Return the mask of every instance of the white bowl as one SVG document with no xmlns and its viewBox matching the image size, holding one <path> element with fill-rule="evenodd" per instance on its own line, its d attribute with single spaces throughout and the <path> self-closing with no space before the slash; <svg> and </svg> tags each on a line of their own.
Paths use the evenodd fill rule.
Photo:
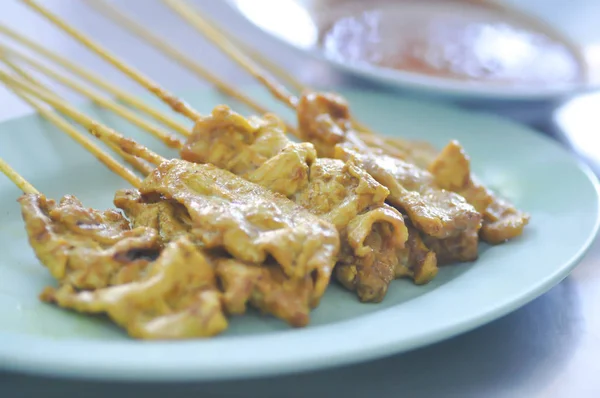
<svg viewBox="0 0 600 398">
<path fill-rule="evenodd" d="M 301 52 L 329 63 L 340 70 L 380 83 L 416 94 L 434 98 L 458 100 L 537 101 L 555 100 L 600 87 L 600 30 L 593 15 L 600 15 L 600 2 L 593 0 L 577 0 L 567 3 L 556 0 L 511 0 L 495 1 L 512 8 L 517 12 L 533 19 L 539 25 L 551 28 L 567 45 L 580 55 L 579 60 L 584 70 L 584 77 L 581 82 L 559 82 L 542 86 L 497 84 L 479 81 L 463 81 L 456 79 L 431 76 L 423 74 L 364 64 L 344 62 L 326 55 L 318 43 L 319 29 L 317 19 L 324 0 L 227 0 L 229 6 L 267 34 Z M 338 6 L 348 2 L 340 0 Z M 420 5 L 427 4 L 421 0 Z M 387 0 L 388 4 L 395 0 Z"/>
</svg>

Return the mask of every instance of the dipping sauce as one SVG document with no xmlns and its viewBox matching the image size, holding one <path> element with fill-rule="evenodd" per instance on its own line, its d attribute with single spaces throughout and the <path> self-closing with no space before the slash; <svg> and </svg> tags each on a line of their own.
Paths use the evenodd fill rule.
<svg viewBox="0 0 600 398">
<path fill-rule="evenodd" d="M 319 40 L 320 45 L 328 57 L 346 63 L 367 64 L 440 77 L 497 84 L 530 85 L 543 85 L 582 82 L 585 78 L 585 72 L 576 49 L 572 48 L 565 39 L 542 24 L 509 9 L 483 1 L 455 0 L 381 0 L 357 3 L 347 8 L 333 7 L 323 14 Z"/>
</svg>

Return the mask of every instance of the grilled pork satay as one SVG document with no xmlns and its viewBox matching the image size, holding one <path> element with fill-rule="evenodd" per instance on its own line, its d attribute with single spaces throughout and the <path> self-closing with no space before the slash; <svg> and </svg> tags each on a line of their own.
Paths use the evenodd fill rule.
<svg viewBox="0 0 600 398">
<path fill-rule="evenodd" d="M 288 278 L 276 264 L 268 262 L 258 265 L 216 255 L 210 259 L 216 268 L 217 277 L 224 292 L 223 301 L 228 313 L 236 315 L 245 313 L 248 304 L 266 313 L 274 315 L 296 326 L 301 326 L 308 323 L 314 280 L 310 278 L 294 279 Z M 123 210 L 134 221 L 134 225 L 149 225 L 157 228 L 163 240 L 168 241 L 176 239 L 180 236 L 190 236 L 189 232 L 191 220 L 184 206 L 172 202 L 158 201 L 154 202 L 145 200 L 137 190 L 128 189 L 117 192 L 115 199 L 115 205 Z"/>
<path fill-rule="evenodd" d="M 471 171 L 470 164 L 470 159 L 460 144 L 456 141 L 451 141 L 437 156 L 429 165 L 429 170 L 435 177 L 436 183 L 443 188 L 460 194 L 479 211 L 483 214 L 483 224 L 479 236 L 486 242 L 493 244 L 501 243 L 521 235 L 530 218 L 529 214 L 519 211 L 514 205 L 495 194 L 481 184 Z"/>
<path fill-rule="evenodd" d="M 118 192 L 114 203 L 119 206 L 132 218 L 141 224 L 158 225 L 161 237 L 168 241 L 183 235 L 209 252 L 215 251 L 217 258 L 223 258 L 223 251 L 232 256 L 234 261 L 252 270 L 256 267 L 263 269 L 260 285 L 247 286 L 251 294 L 247 299 L 250 304 L 265 312 L 278 316 L 294 326 L 305 326 L 308 322 L 310 309 L 316 307 L 328 284 L 339 248 L 339 236 L 332 225 L 315 217 L 284 197 L 276 195 L 263 188 L 210 165 L 196 165 L 180 160 L 165 161 L 145 180 L 138 193 Z M 223 282 L 224 275 L 219 274 L 226 298 L 234 294 L 227 290 L 234 287 Z M 229 313 L 239 313 L 234 303 L 225 301 Z M 291 289 L 282 295 L 277 289 L 283 283 Z M 293 312 L 281 311 L 282 306 Z M 267 266 L 273 270 L 267 273 Z"/>
<path fill-rule="evenodd" d="M 441 188 L 457 193 L 465 198 L 468 203 L 474 206 L 477 211 L 483 214 L 483 221 L 479 236 L 483 241 L 493 244 L 498 244 L 517 237 L 521 235 L 530 218 L 528 214 L 517 209 L 509 202 L 491 191 L 483 185 L 471 171 L 469 157 L 458 141 L 452 140 L 440 152 L 428 143 L 408 142 L 401 139 L 362 135 L 360 136 L 370 148 L 376 148 L 378 152 L 405 160 L 429 171 L 434 176 L 436 184 Z"/>
<path fill-rule="evenodd" d="M 125 329 L 132 337 L 150 339 L 177 339 L 214 336 L 227 328 L 227 322 L 221 304 L 221 295 L 216 284 L 214 270 L 206 261 L 202 252 L 183 238 L 170 244 L 162 250 L 156 231 L 146 227 L 131 228 L 121 214 L 113 210 L 101 211 L 85 208 L 74 196 L 65 196 L 58 205 L 40 193 L 0 159 L 0 170 L 25 192 L 19 200 L 30 242 L 37 256 L 59 283 L 59 288 L 47 287 L 40 296 L 41 300 L 56 303 L 60 306 L 87 313 L 105 312 L 114 321 Z"/>
<path fill-rule="evenodd" d="M 401 201 L 401 208 L 406 211 L 417 228 L 440 240 L 450 239 L 446 245 L 453 248 L 465 243 L 466 247 L 458 251 L 455 260 L 475 260 L 477 251 L 477 238 L 473 240 L 481 224 L 481 215 L 461 197 L 449 192 L 444 192 L 432 184 L 429 175 L 425 185 L 414 180 L 412 189 L 405 188 L 402 184 L 411 180 L 411 174 L 417 166 L 405 171 L 405 166 L 412 164 L 397 158 L 381 159 L 371 155 L 371 148 L 362 141 L 361 137 L 366 135 L 373 139 L 373 134 L 346 113 L 344 123 L 344 130 L 352 129 L 355 134 L 350 135 L 342 133 L 345 141 L 351 141 L 353 150 L 360 149 L 361 165 L 381 183 L 389 188 L 391 192 L 389 200 L 397 206 Z M 191 24 L 267 87 L 275 97 L 297 111 L 299 118 L 306 121 L 310 115 L 310 124 L 320 130 L 333 128 L 334 131 L 318 131 L 329 135 L 330 140 L 340 133 L 340 126 L 328 119 L 338 119 L 337 115 L 323 115 L 322 104 L 315 108 L 320 111 L 316 114 L 313 103 L 309 112 L 301 109 L 304 97 L 298 98 L 288 92 L 284 87 L 268 77 L 262 70 L 243 54 L 203 17 L 182 1 L 170 0 L 165 2 Z M 316 145 L 319 156 L 331 157 L 334 153 L 335 144 L 326 148 L 322 145 Z M 300 132 L 300 138 L 307 140 L 308 137 Z M 362 127 L 360 135 L 354 127 Z M 322 95 L 315 94 L 319 100 Z M 380 160 L 388 160 L 383 164 Z"/>
<path fill-rule="evenodd" d="M 320 156 L 345 158 L 350 157 L 356 158 L 374 178 L 390 189 L 391 194 L 388 201 L 406 212 L 415 226 L 428 235 L 441 239 L 453 236 L 462 231 L 479 227 L 481 217 L 473 207 L 457 194 L 445 191 L 436 186 L 433 176 L 429 172 L 402 160 L 372 151 L 353 130 L 347 104 L 341 97 L 331 94 L 310 93 L 302 96 L 297 109 L 298 115 L 299 131 L 303 139 L 314 143 Z"/>
<path fill-rule="evenodd" d="M 339 248 L 339 236 L 334 226 L 312 215 L 286 198 L 278 195 L 227 172 L 208 165 L 199 165 L 179 160 L 168 161 L 133 141 L 125 138 L 103 125 L 96 122 L 57 98 L 25 82 L 13 81 L 15 85 L 36 95 L 88 128 L 99 137 L 110 140 L 124 151 L 159 166 L 140 184 L 139 190 L 146 202 L 166 201 L 182 206 L 189 218 L 188 237 L 207 250 L 222 250 L 243 262 L 260 264 L 271 258 L 281 267 L 286 277 L 308 286 L 306 279 L 311 281 L 310 301 L 306 303 L 307 308 L 315 307 L 327 286 Z M 298 319 L 291 314 L 286 320 L 290 321 Z M 0 73 L 2 80 L 8 79 L 4 73 Z"/>
<path fill-rule="evenodd" d="M 336 268 L 336 277 L 348 289 L 356 291 L 362 301 L 380 301 L 384 296 L 391 280 L 398 276 L 409 276 L 419 283 L 425 283 L 436 275 L 435 255 L 426 258 L 406 254 L 410 249 L 405 246 L 408 233 L 401 214 L 384 203 L 389 191 L 351 161 L 345 162 L 336 159 L 318 158 L 313 145 L 308 143 L 293 143 L 286 137 L 284 124 L 274 115 L 246 119 L 225 106 L 217 106 L 210 116 L 199 120 L 181 155 L 183 159 L 201 163 L 209 163 L 225 169 L 286 196 L 318 216 L 331 222 L 337 227 L 341 237 L 341 251 Z"/>
<path fill-rule="evenodd" d="M 134 279 L 147 265 L 149 260 L 161 247 L 158 235 L 154 229 L 142 227 L 132 229 L 121 213 L 114 210 L 101 211 L 84 207 L 78 199 L 70 195 L 65 196 L 58 203 L 28 188 L 19 200 L 30 244 L 39 260 L 59 282 L 71 284 L 76 288 L 97 288 Z M 59 116 L 23 93 L 13 89 L 22 98 L 49 120 L 100 159 L 112 170 L 134 185 L 139 184 L 141 180 L 122 166 L 111 156 L 102 152 L 96 144 L 80 133 Z"/>
<path fill-rule="evenodd" d="M 234 48 L 241 46 L 240 42 L 227 35 L 186 3 L 178 0 L 170 0 L 164 2 L 260 81 L 279 99 L 295 110 L 301 100 L 295 97 L 281 85 L 266 77 L 265 73 L 251 61 L 257 61 L 286 81 L 298 91 L 307 91 L 305 87 L 288 73 L 254 52 L 252 60 Z M 419 142 L 410 142 L 396 138 L 383 137 L 373 134 L 364 126 L 348 115 L 349 126 L 354 127 L 354 132 L 368 148 L 415 165 L 426 170 L 437 154 L 437 150 L 428 144 Z M 222 91 L 239 99 L 239 93 L 225 83 L 209 73 L 192 60 L 172 48 L 162 39 L 105 3 L 93 3 L 103 13 L 177 60 L 183 65 L 213 83 Z M 514 237 L 520 234 L 527 223 L 528 216 L 514 208 L 511 204 L 498 198 L 494 198 L 490 210 L 484 218 L 480 237 L 491 243 L 497 242 Z M 245 96 L 240 100 L 260 113 L 265 113 L 264 107 Z M 477 203 L 471 201 L 467 198 L 468 202 L 477 208 Z"/>
<path fill-rule="evenodd" d="M 164 0 L 169 6 L 270 90 L 274 97 L 298 112 L 299 119 L 306 119 L 307 115 L 298 110 L 306 96 L 312 96 L 313 102 L 326 97 L 333 102 L 333 108 L 340 108 L 335 104 L 339 96 L 335 99 L 329 94 L 322 95 L 303 86 L 280 68 L 275 68 L 259 56 L 254 55 L 254 59 L 250 59 L 235 47 L 240 45 L 235 43 L 198 12 L 181 0 Z M 332 153 L 334 146 L 331 141 L 338 143 L 340 130 L 352 130 L 353 134 L 344 136 L 344 141 L 349 141 L 354 148 L 366 152 L 373 150 L 378 154 L 386 154 L 392 158 L 394 163 L 398 160 L 413 164 L 422 169 L 427 169 L 435 151 L 431 146 L 416 142 L 406 142 L 396 139 L 377 136 L 348 113 L 344 114 L 343 124 L 337 124 L 339 117 L 333 113 L 329 118 L 320 111 L 313 115 L 313 126 L 318 128 L 319 133 L 327 135 L 330 142 L 324 142 L 330 149 L 317 145 L 318 153 L 322 155 L 328 151 Z M 528 221 L 529 216 L 519 211 L 511 204 L 495 196 L 484 217 L 480 235 L 486 242 L 497 243 L 518 236 Z M 303 98 L 296 97 L 275 81 L 269 78 L 263 70 L 252 61 L 258 61 L 266 68 L 274 71 L 297 89 L 304 92 Z M 472 242 L 473 227 L 459 233 Z M 344 102 L 342 108 L 348 108 Z M 333 132 L 326 130 L 333 127 Z M 318 137 L 319 142 L 324 137 Z M 384 173 L 393 175 L 398 173 Z M 451 240 L 456 241 L 456 236 Z M 461 255 L 458 259 L 465 257 Z"/>
<path fill-rule="evenodd" d="M 292 279 L 287 277 L 277 265 L 268 261 L 262 264 L 253 264 L 230 258 L 219 256 L 218 252 L 210 258 L 223 291 L 223 302 L 228 314 L 239 315 L 245 313 L 248 305 L 252 306 L 265 313 L 272 314 L 296 326 L 301 326 L 308 323 L 314 282 L 312 278 Z M 137 190 L 128 189 L 117 192 L 115 199 L 115 205 L 123 210 L 134 221 L 134 225 L 150 225 L 158 228 L 160 236 L 166 241 L 176 239 L 180 236 L 189 236 L 191 222 L 184 206 L 175 203 L 162 201 L 154 202 L 145 200 Z"/>
<path fill-rule="evenodd" d="M 30 242 L 37 256 L 59 283 L 59 288 L 46 288 L 40 296 L 41 300 L 55 303 L 62 307 L 86 313 L 104 312 L 133 337 L 148 339 L 178 339 L 214 336 L 227 328 L 227 322 L 220 302 L 221 295 L 216 284 L 214 270 L 207 262 L 203 253 L 184 238 L 170 243 L 164 250 L 156 229 L 140 226 L 132 229 L 122 214 L 114 210 L 100 211 L 86 208 L 73 196 L 65 196 L 58 205 L 41 195 L 27 194 L 19 199 Z"/>
<path fill-rule="evenodd" d="M 307 323 L 310 306 L 309 294 L 312 290 L 312 278 L 307 277 L 302 280 L 290 280 L 285 283 L 286 289 L 282 290 L 278 287 L 282 282 L 281 276 L 275 271 L 276 267 L 270 266 L 268 272 L 262 272 L 260 284 L 256 286 L 256 292 L 249 297 L 250 303 L 265 312 L 275 313 L 297 327 Z M 118 208 L 122 208 L 133 222 L 134 226 L 149 226 L 157 230 L 162 240 L 167 242 L 180 236 L 189 235 L 190 223 L 186 208 L 172 201 L 156 200 L 150 201 L 143 199 L 137 190 L 123 190 L 116 193 L 115 202 Z M 58 123 L 58 127 L 68 132 L 72 130 L 72 126 Z M 11 65 L 30 81 L 31 76 L 16 66 Z M 294 296 L 300 288 L 306 290 L 300 298 Z M 37 107 L 44 116 L 49 117 L 48 113 L 42 113 L 45 109 Z M 280 308 L 286 308 L 293 312 L 286 314 Z M 75 138 L 79 138 L 76 131 L 69 134 Z M 235 308 L 227 308 L 230 313 L 235 313 Z M 132 181 L 135 186 L 140 186 L 141 182 Z M 97 150 L 92 152 L 101 155 L 103 154 Z M 51 119 L 55 124 L 57 119 Z M 120 169 L 121 173 L 127 169 Z M 103 160 L 102 156 L 98 157 Z"/>
<path fill-rule="evenodd" d="M 228 325 L 220 303 L 221 295 L 216 284 L 214 270 L 207 262 L 203 253 L 184 238 L 163 247 L 156 230 L 148 227 L 131 228 L 122 214 L 114 210 L 99 211 L 86 208 L 73 196 L 65 196 L 58 205 L 42 196 L 29 194 L 19 199 L 31 244 L 37 256 L 59 282 L 59 288 L 47 287 L 40 296 L 41 300 L 55 303 L 62 307 L 88 313 L 106 312 L 110 318 L 125 329 L 132 337 L 150 339 L 206 337 L 221 333 Z"/>
<path fill-rule="evenodd" d="M 339 236 L 334 226 L 316 217 L 288 199 L 212 165 L 202 165 L 174 159 L 160 164 L 152 174 L 145 179 L 139 191 L 142 195 L 148 197 L 159 197 L 179 203 L 187 209 L 191 222 L 190 234 L 208 249 L 223 249 L 239 260 L 251 263 L 264 263 L 268 256 L 273 258 L 289 278 L 302 279 L 309 276 L 315 279 L 315 290 L 312 299 L 313 306 L 317 304 L 327 285 L 339 247 Z"/>
<path fill-rule="evenodd" d="M 481 215 L 472 213 L 473 208 L 463 203 L 450 193 L 440 192 L 432 177 L 425 172 L 420 174 L 416 182 L 423 184 L 411 192 L 401 185 L 401 181 L 411 180 L 411 173 L 425 168 L 427 159 L 431 152 L 431 147 L 415 148 L 414 143 L 410 149 L 401 142 L 393 142 L 394 145 L 387 145 L 387 152 L 393 152 L 389 159 L 374 159 L 371 155 L 369 164 L 373 170 L 377 170 L 379 178 L 387 180 L 393 189 L 391 197 L 394 198 L 394 192 L 416 214 L 420 213 L 421 218 L 417 219 L 415 224 L 428 232 L 423 238 L 431 243 L 443 257 L 443 261 L 466 260 L 475 259 L 477 251 L 477 231 Z M 248 66 L 251 62 L 238 54 L 231 44 L 219 37 L 220 33 L 183 3 L 178 1 L 167 2 L 212 40 L 268 87 L 274 95 L 296 109 L 299 100 L 273 81 L 265 78 L 263 73 L 252 66 Z M 351 135 L 346 134 L 345 140 L 350 141 L 350 148 L 336 152 L 344 158 L 348 157 L 348 149 L 359 150 L 360 160 L 365 160 L 365 153 L 371 153 L 372 149 L 385 147 L 386 141 L 367 131 L 359 131 L 358 127 Z M 125 25 L 137 33 L 148 38 L 155 45 L 172 54 L 172 50 L 167 51 L 165 43 L 133 23 L 117 15 Z M 44 14 L 80 41 L 90 46 L 90 41 L 55 17 L 42 10 Z M 103 54 L 103 50 L 94 44 L 90 47 L 122 70 L 128 67 L 109 54 Z M 177 53 L 175 58 L 190 68 L 190 60 Z M 432 215 L 425 212 L 424 206 L 434 204 L 433 217 L 423 217 Z M 358 124 L 349 114 L 347 126 L 356 127 Z M 135 79 L 151 89 L 144 80 L 138 77 Z M 417 166 L 406 170 L 405 166 L 414 164 Z M 387 164 L 393 167 L 382 167 L 382 160 Z M 256 104 L 245 102 L 257 109 Z M 223 84 L 215 82 L 222 90 Z M 271 174 L 270 181 L 277 181 Z M 316 124 L 324 122 L 321 117 Z M 136 72 L 123 70 L 129 74 Z M 40 12 L 40 6 L 34 6 Z"/>
<path fill-rule="evenodd" d="M 162 246 L 156 230 L 146 227 L 131 228 L 127 219 L 119 212 L 115 210 L 101 211 L 84 207 L 78 199 L 70 195 L 63 197 L 58 204 L 42 195 L 24 195 L 18 200 L 21 205 L 22 215 L 29 238 L 29 242 L 41 263 L 45 265 L 56 280 L 79 289 L 94 289 L 136 280 Z"/>
<path fill-rule="evenodd" d="M 364 143 L 352 129 L 347 105 L 344 100 L 332 94 L 326 95 L 312 93 L 303 96 L 298 107 L 299 130 L 305 139 L 315 143 L 316 148 L 327 155 L 343 159 L 354 158 L 378 181 L 390 189 L 389 202 L 406 213 L 414 226 L 423 233 L 423 238 L 426 245 L 436 252 L 440 263 L 475 260 L 478 255 L 478 232 L 481 226 L 482 215 L 461 196 L 453 192 L 442 189 L 437 185 L 434 177 L 430 172 L 403 160 L 374 151 Z"/>
<path fill-rule="evenodd" d="M 69 284 L 63 284 L 58 289 L 48 288 L 41 295 L 41 299 L 79 312 L 92 314 L 105 313 L 116 323 L 125 329 L 133 337 L 145 339 L 182 339 L 213 336 L 222 332 L 227 326 L 221 303 L 221 294 L 218 289 L 214 270 L 205 254 L 185 237 L 181 237 L 167 244 L 158 257 L 147 267 L 143 276 L 124 283 L 99 289 L 82 291 Z"/>
<path fill-rule="evenodd" d="M 378 301 L 382 299 L 390 280 L 394 278 L 399 256 L 389 254 L 403 249 L 407 234 L 402 217 L 397 211 L 383 204 L 386 195 L 381 192 L 386 190 L 374 181 L 363 171 L 359 177 L 348 174 L 349 167 L 342 169 L 344 162 L 334 161 L 335 167 L 326 167 L 328 175 L 323 177 L 337 176 L 339 180 L 333 184 L 340 183 L 344 180 L 352 181 L 369 180 L 368 184 L 357 184 L 357 188 L 362 189 L 362 185 L 375 187 L 372 194 L 376 199 L 369 203 L 366 193 L 353 194 L 355 202 L 359 203 L 360 207 L 354 210 L 354 214 L 346 214 L 337 221 L 339 229 L 345 233 L 352 232 L 346 240 L 353 243 L 354 249 L 348 244 L 344 246 L 343 255 L 344 263 L 338 272 L 345 285 L 359 291 L 361 298 L 365 300 Z M 277 165 L 272 161 L 252 176 L 251 181 L 258 182 L 272 190 L 282 193 L 291 198 L 293 194 L 287 194 L 271 184 L 285 185 L 290 175 L 283 174 L 287 169 L 282 169 L 283 156 L 277 156 Z M 66 27 L 70 34 L 90 47 L 129 75 L 136 74 L 136 72 L 82 35 L 71 28 Z M 412 275 L 417 282 L 424 283 L 435 275 L 435 262 L 428 261 L 429 267 L 416 266 L 413 268 L 428 271 Z M 372 211 L 360 218 L 361 222 L 349 223 L 351 218 L 368 211 L 370 206 L 374 208 L 386 207 L 379 211 Z M 320 209 L 314 213 L 326 218 L 332 210 Z M 316 208 L 315 199 L 311 198 L 303 204 L 308 208 Z M 182 153 L 190 155 L 185 159 L 193 161 L 193 151 L 185 149 Z M 150 88 L 146 79 L 138 76 L 137 81 Z M 51 19 L 65 29 L 65 24 L 52 15 Z M 161 40 L 151 35 L 154 44 L 159 43 L 164 50 Z M 281 139 L 284 146 L 290 143 L 283 133 Z M 345 198 L 338 199 L 331 207 L 339 206 Z M 224 167 L 237 174 L 241 174 L 234 168 Z M 259 175 L 268 168 L 269 175 Z M 403 268 L 414 269 L 407 264 L 402 264 Z M 273 170 L 279 170 L 280 176 L 274 175 Z M 402 254 L 401 258 L 417 258 Z M 139 32 L 141 28 L 134 25 L 134 30 Z M 364 245 L 365 241 L 371 242 L 373 246 Z M 277 154 L 277 148 L 273 148 L 273 155 Z M 312 166 L 305 162 L 304 167 L 307 168 Z M 361 228 L 370 230 L 359 233 Z M 320 167 L 318 159 L 314 167 Z M 353 230 L 346 231 L 348 224 Z M 223 83 L 216 82 L 221 88 Z M 359 169 L 355 165 L 351 169 Z M 379 224 L 390 225 L 385 227 Z M 403 271 L 403 276 L 408 273 Z M 34 6 L 39 10 L 40 6 Z M 318 186 L 318 182 L 312 185 Z"/>
</svg>

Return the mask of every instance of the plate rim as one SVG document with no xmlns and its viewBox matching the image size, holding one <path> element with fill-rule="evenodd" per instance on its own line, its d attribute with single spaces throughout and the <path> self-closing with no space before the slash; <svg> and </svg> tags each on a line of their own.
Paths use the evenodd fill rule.
<svg viewBox="0 0 600 398">
<path fill-rule="evenodd" d="M 600 229 L 600 184 L 596 175 L 588 165 L 558 143 L 528 127 L 486 112 L 469 112 L 454 106 L 397 97 L 388 93 L 375 90 L 337 87 L 337 91 L 344 95 L 369 94 L 413 104 L 424 104 L 428 107 L 452 112 L 464 118 L 484 118 L 493 123 L 500 122 L 532 135 L 561 151 L 583 175 L 595 193 L 596 210 L 594 223 L 586 239 L 575 253 L 558 269 L 517 297 L 498 303 L 494 308 L 485 310 L 483 314 L 410 339 L 366 348 L 354 348 L 332 356 L 313 358 L 305 362 L 292 359 L 285 362 L 272 362 L 253 367 L 246 364 L 235 364 L 226 372 L 221 368 L 212 370 L 204 364 L 173 369 L 172 364 L 144 362 L 148 357 L 148 344 L 160 348 L 149 357 L 178 351 L 181 356 L 192 345 L 202 344 L 202 341 L 194 340 L 190 342 L 140 342 L 128 340 L 122 342 L 92 341 L 79 339 L 57 340 L 7 332 L 0 332 L 4 344 L 0 346 L 0 368 L 44 375 L 87 379 L 141 381 L 189 381 L 233 379 L 280 375 L 296 372 L 329 368 L 342 365 L 347 365 L 401 353 L 448 339 L 499 318 L 535 299 L 563 280 L 587 252 L 596 238 Z M 124 348 L 136 354 L 144 354 L 139 361 L 115 361 L 114 357 L 104 358 L 104 362 L 90 363 L 87 357 L 80 357 L 77 362 L 63 363 L 64 347 L 74 348 L 78 346 L 104 350 L 108 348 L 115 353 Z M 37 349 L 48 353 L 47 347 L 42 347 L 48 341 L 54 341 L 53 356 L 36 355 Z M 35 117 L 36 112 L 0 122 L 0 126 L 7 123 Z M 209 89 L 193 90 L 215 96 L 215 91 Z M 22 346 L 33 348 L 23 353 Z M 244 337 L 228 337 L 225 341 Z M 338 323 L 343 325 L 351 321 L 342 321 Z M 288 335 L 294 330 L 281 332 Z M 263 339 L 273 338 L 268 334 Z M 131 367 L 136 362 L 139 368 Z"/>
</svg>

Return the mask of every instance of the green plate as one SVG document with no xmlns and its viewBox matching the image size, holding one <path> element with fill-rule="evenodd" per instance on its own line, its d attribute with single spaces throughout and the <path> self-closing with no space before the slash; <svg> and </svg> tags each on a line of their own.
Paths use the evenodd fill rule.
<svg viewBox="0 0 600 398">
<path fill-rule="evenodd" d="M 481 248 L 480 259 L 474 263 L 444 267 L 432 283 L 418 287 L 405 280 L 395 280 L 382 304 L 360 304 L 352 294 L 332 284 L 318 309 L 314 311 L 310 327 L 292 330 L 281 321 L 256 314 L 234 318 L 228 332 L 214 339 L 176 342 L 145 342 L 132 340 L 104 318 L 79 315 L 38 302 L 37 296 L 43 287 L 53 283 L 47 271 L 39 264 L 28 244 L 16 200 L 20 193 L 7 179 L 0 179 L 0 367 L 49 375 L 137 380 L 189 380 L 235 378 L 277 374 L 354 363 L 405 351 L 443 340 L 491 321 L 534 299 L 562 280 L 576 264 L 595 237 L 599 224 L 598 181 L 588 169 L 556 143 L 528 129 L 492 116 L 466 113 L 455 109 L 405 100 L 375 92 L 343 91 L 360 119 L 382 133 L 429 140 L 440 147 L 456 137 L 472 156 L 473 167 L 482 180 L 532 214 L 531 223 L 522 237 L 503 245 Z M 0 154 L 47 196 L 57 198 L 68 193 L 78 195 L 86 205 L 101 208 L 111 207 L 114 190 L 128 186 L 69 139 L 34 115 L 9 121 L 0 125 Z M 169 156 L 176 154 L 164 150 L 160 144 L 113 116 L 91 106 L 84 106 L 87 112 Z M 225 100 L 211 90 L 184 96 L 203 113 Z M 255 90 L 266 103 L 273 104 L 262 91 Z"/>
</svg>

